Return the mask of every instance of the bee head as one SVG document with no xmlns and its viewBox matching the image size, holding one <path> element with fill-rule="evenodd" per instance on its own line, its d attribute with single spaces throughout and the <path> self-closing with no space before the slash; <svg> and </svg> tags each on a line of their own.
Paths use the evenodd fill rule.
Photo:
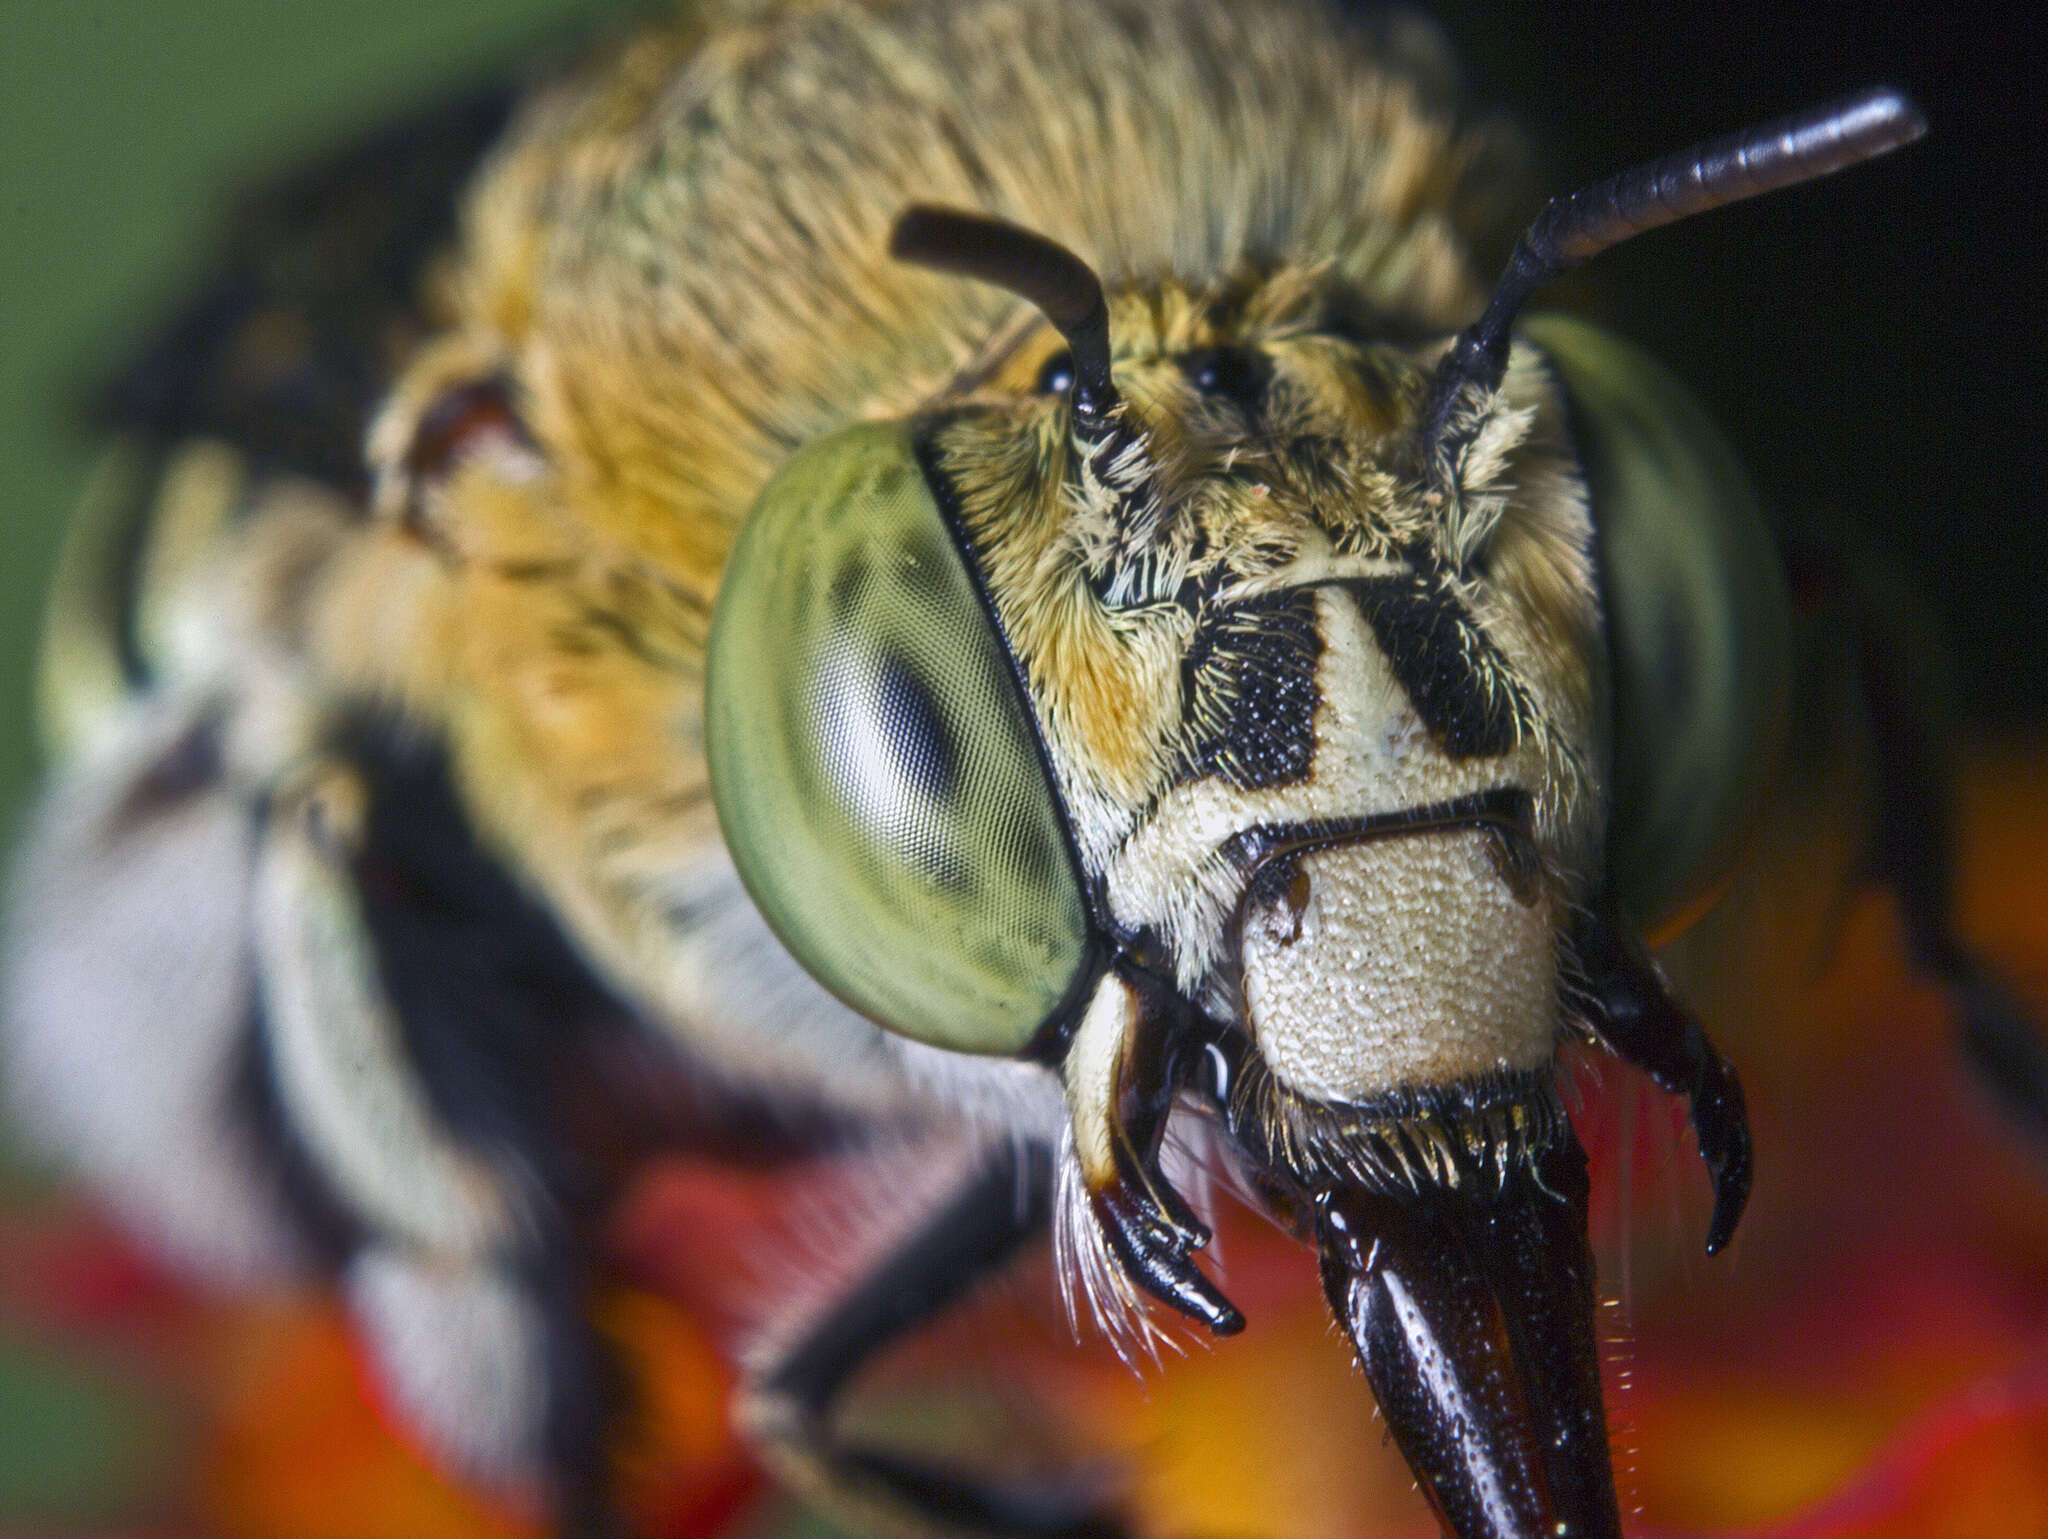
<svg viewBox="0 0 2048 1539">
<path fill-rule="evenodd" d="M 1530 356 L 1489 399 L 1448 495 L 1417 443 L 1442 345 L 1377 326 L 1327 271 L 1284 268 L 1240 274 L 1203 290 L 1156 278 L 1104 289 L 1076 258 L 1034 235 L 975 217 L 914 209 L 897 228 L 899 253 L 1020 289 L 1057 322 L 967 391 L 935 404 L 910 428 L 920 469 L 964 551 L 1027 701 L 1088 905 L 1107 934 L 1143 937 L 1180 998 L 1247 1029 L 1283 1081 L 1303 1094 L 1352 1101 L 1414 1085 L 1534 1068 L 1547 1060 L 1556 1029 L 1556 930 L 1598 857 L 1604 658 L 1587 506 L 1555 380 Z"/>
<path fill-rule="evenodd" d="M 1064 1229 L 1099 1309 L 1137 1322 L 1142 1290 L 1227 1331 L 1242 1322 L 1190 1260 L 1201 1232 L 1155 1164 L 1165 1123 L 1184 1094 L 1209 1102 L 1229 1126 L 1256 1188 L 1325 1253 L 1341 1318 L 1353 1319 L 1352 1278 L 1383 1277 L 1399 1246 L 1353 1246 L 1399 1206 L 1415 1263 L 1488 1232 L 1499 1203 L 1521 1210 L 1545 1179 L 1570 1185 L 1575 1148 L 1548 1085 L 1561 1020 L 1563 927 L 1599 851 L 1602 646 L 1589 517 L 1555 382 L 1533 356 L 1517 365 L 1481 413 L 1453 497 L 1432 481 L 1417 435 L 1443 344 L 1377 325 L 1329 272 L 1280 266 L 1201 287 L 1143 275 L 1107 288 L 1070 252 L 997 222 L 922 209 L 897 226 L 898 253 L 1022 292 L 1046 318 L 903 424 L 860 426 L 802 453 L 762 495 L 727 572 L 711 646 L 706 737 L 726 840 L 764 914 L 811 971 L 871 1018 L 945 1048 L 1035 1056 L 1061 1071 L 1072 1124 Z M 1501 1281 L 1471 1263 L 1424 1306 L 1457 1309 Z M 1583 1234 L 1582 1209 L 1564 1209 L 1559 1235 Z"/>
<path fill-rule="evenodd" d="M 1255 266 L 1197 286 L 1169 274 L 1124 274 L 1111 286 L 1055 242 L 992 218 L 914 207 L 894 229 L 898 258 L 1011 290 L 1039 312 L 903 424 L 855 428 L 800 455 L 758 502 L 723 582 L 706 686 L 712 782 L 730 849 L 765 916 L 815 975 L 876 1021 L 943 1047 L 1035 1057 L 1061 1071 L 1071 1120 L 1061 1231 L 1100 1316 L 1143 1333 L 1145 1293 L 1228 1334 L 1244 1320 L 1190 1258 L 1208 1234 L 1162 1173 L 1158 1150 L 1177 1105 L 1207 1103 L 1264 1203 L 1318 1248 L 1325 1288 L 1411 1464 L 1456 1532 L 1617 1533 L 1594 1339 L 1585 1164 L 1549 1077 L 1570 1010 L 1574 917 L 1605 890 L 1611 688 L 1588 472 L 1568 428 L 1564 378 L 1549 356 L 1510 351 L 1508 326 L 1535 286 L 1634 230 L 1875 154 L 1919 131 L 1904 99 L 1879 93 L 1689 157 L 1693 187 L 1673 194 L 1663 162 L 1552 208 L 1527 235 L 1485 316 L 1449 344 L 1405 335 L 1323 267 Z M 1718 1244 L 1746 1193 L 1746 1156 L 1722 1170 Z M 1567 336 L 1557 360 L 1577 372 L 1588 351 Z"/>
<path fill-rule="evenodd" d="M 1464 1463 L 1498 1476 L 1509 1509 L 1577 1518 L 1612 1510 L 1585 1233 L 1586 1169 L 1550 1080 L 1566 1013 L 1567 925 L 1598 869 L 1603 828 L 1605 657 L 1589 507 L 1555 373 L 1532 351 L 1459 421 L 1470 435 L 1447 482 L 1423 448 L 1423 422 L 1445 345 L 1372 318 L 1328 271 L 1276 267 L 1203 288 L 1142 276 L 1045 312 L 1058 321 L 907 429 L 925 485 L 966 560 L 1028 711 L 1094 945 L 1054 1026 L 1033 1044 L 1062 1069 L 1073 1130 L 1060 1220 L 1072 1266 L 1110 1330 L 1144 1338 L 1148 1295 L 1228 1333 L 1243 1321 L 1191 1258 L 1207 1236 L 1157 1164 L 1166 1122 L 1192 1102 L 1221 1125 L 1246 1187 L 1320 1254 L 1325 1289 L 1411 1462 L 1448 1511 L 1489 1499 Z M 924 211 L 899 224 L 898 249 L 1008 283 L 1044 249 L 1038 238 Z M 1040 270 L 1073 287 L 1079 263 L 1062 253 Z"/>
</svg>

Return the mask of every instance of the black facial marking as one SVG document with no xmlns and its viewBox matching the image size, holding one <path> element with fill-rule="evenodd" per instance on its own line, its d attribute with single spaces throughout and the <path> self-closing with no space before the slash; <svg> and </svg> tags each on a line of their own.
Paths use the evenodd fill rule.
<svg viewBox="0 0 2048 1539">
<path fill-rule="evenodd" d="M 1427 572 L 1347 583 L 1390 665 L 1426 726 L 1436 735 L 1446 753 L 1455 758 L 1494 756 L 1508 751 L 1516 742 L 1519 690 L 1495 649 L 1440 579 Z"/>
<path fill-rule="evenodd" d="M 1323 650 L 1313 592 L 1298 591 L 1265 596 L 1227 610 L 1199 630 L 1184 667 L 1184 708 L 1189 729 L 1180 772 L 1184 778 L 1218 777 L 1243 790 L 1297 783 L 1311 771 L 1314 752 L 1314 718 L 1321 698 L 1315 675 Z"/>
</svg>

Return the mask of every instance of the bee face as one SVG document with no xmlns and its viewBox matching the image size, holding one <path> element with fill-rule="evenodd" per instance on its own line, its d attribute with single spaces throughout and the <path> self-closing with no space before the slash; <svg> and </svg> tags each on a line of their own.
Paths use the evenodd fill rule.
<svg viewBox="0 0 2048 1539">
<path fill-rule="evenodd" d="M 1559 432 L 1557 392 L 1528 370 L 1532 405 L 1504 404 L 1457 516 L 1426 500 L 1405 457 L 1426 372 L 1416 356 L 1311 330 L 1337 303 L 1311 276 L 1289 273 L 1238 289 L 1227 319 L 1183 290 L 1120 295 L 1112 315 L 1132 323 L 1115 374 L 1126 441 L 1110 458 L 1076 441 L 1071 405 L 1037 385 L 1070 369 L 1054 337 L 1030 344 L 965 399 L 940 397 L 899 430 L 860 430 L 808 451 L 765 492 L 726 580 L 712 665 L 711 740 L 726 835 L 784 939 L 815 954 L 835 942 L 879 956 L 854 914 L 917 913 L 926 925 L 871 968 L 889 975 L 933 950 L 930 917 L 957 892 L 963 911 L 943 932 L 1016 945 L 1015 977 L 1033 988 L 991 1045 L 1016 1051 L 1068 998 L 1084 959 L 1083 892 L 1113 933 L 1154 935 L 1184 995 L 1252 1031 L 1306 1089 L 1345 1098 L 1545 1060 L 1554 1033 L 1556 881 L 1570 894 L 1592 841 L 1592 684 L 1602 673 L 1585 498 Z M 910 989 L 837 983 L 880 1022 L 959 1047 L 968 1023 L 1006 1018 L 981 992 L 916 974 Z M 799 857 L 785 825 L 809 809 L 909 877 L 915 895 L 889 896 L 854 878 L 841 905 L 798 914 L 789 905 L 839 889 L 815 874 L 845 863 L 816 840 Z M 1364 917 L 1396 955 L 1426 937 L 1473 937 L 1467 966 L 1437 948 L 1430 966 L 1377 967 L 1354 956 Z M 1332 1011 L 1348 979 L 1429 978 L 1434 996 L 1387 996 Z M 1409 908 L 1420 931 L 1388 940 L 1387 886 L 1430 894 Z M 1502 944 L 1524 960 L 1509 989 L 1471 986 Z M 1031 712 L 996 745 L 975 742 L 980 723 L 1009 721 L 1013 673 Z M 1343 1018 L 1319 1055 L 1297 1021 Z M 1417 820 L 1409 841 L 1365 834 L 1403 816 Z M 1467 805 L 1490 810 L 1484 828 L 1449 825 Z M 979 847 L 941 848 L 946 833 L 980 830 Z M 916 589 L 947 581 L 943 614 Z M 1006 785 L 979 787 L 987 762 L 1007 770 Z M 1054 916 L 1043 940 L 1028 937 L 1032 914 Z"/>
<path fill-rule="evenodd" d="M 1544 1062 L 1555 1035 L 1555 922 L 1599 840 L 1594 693 L 1603 664 L 1586 501 L 1562 434 L 1560 401 L 1538 365 L 1517 371 L 1458 508 L 1429 497 L 1412 463 L 1413 420 L 1433 356 L 1333 334 L 1318 321 L 1345 308 L 1326 280 L 1289 270 L 1206 302 L 1182 289 L 1127 294 L 1110 306 L 1129 444 L 1100 470 L 1071 445 L 1072 417 L 1062 400 L 1025 398 L 940 405 L 924 421 L 929 472 L 956 515 L 1031 698 L 1086 878 L 1113 926 L 1157 937 L 1182 993 L 1219 1018 L 1246 1024 L 1282 1079 L 1310 1094 L 1359 1102 L 1389 1089 Z M 1464 805 L 1495 809 L 1487 828 L 1444 829 Z M 1407 815 L 1414 831 L 1385 837 L 1382 822 Z"/>
</svg>

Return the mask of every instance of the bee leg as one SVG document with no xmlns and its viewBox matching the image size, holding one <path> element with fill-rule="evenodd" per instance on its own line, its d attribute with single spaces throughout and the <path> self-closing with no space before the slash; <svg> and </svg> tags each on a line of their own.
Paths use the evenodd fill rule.
<svg viewBox="0 0 2048 1539">
<path fill-rule="evenodd" d="M 1099 982 L 1065 1066 L 1070 1103 L 1082 1107 L 1075 1138 L 1095 1151 L 1077 1162 L 1097 1230 L 1117 1263 L 1115 1275 L 1222 1337 L 1243 1330 L 1244 1316 L 1193 1261 L 1194 1254 L 1209 1244 L 1211 1234 L 1161 1168 L 1163 1140 L 1184 1066 L 1169 1060 L 1175 1005 L 1168 992 L 1141 973 L 1109 975 Z M 1128 1320 L 1142 1319 L 1142 1304 L 1127 1296 L 1115 1316 Z"/>
<path fill-rule="evenodd" d="M 589 1276 L 575 1260 L 588 1249 L 572 1225 L 593 1182 L 549 1137 L 546 1090 L 575 1064 L 584 1010 L 598 1011 L 559 957 L 456 821 L 432 757 L 413 760 L 367 737 L 342 754 L 310 761 L 272 794 L 256 868 L 254 942 L 265 1065 L 280 1131 L 352 1233 L 340 1280 L 383 1396 L 414 1435 L 450 1469 L 549 1511 L 555 1532 L 587 1539 L 618 1531 L 606 1459 L 621 1398 L 611 1355 L 588 1319 Z"/>
<path fill-rule="evenodd" d="M 1706 1250 L 1714 1255 L 1730 1241 L 1748 1199 L 1753 1177 L 1751 1140 L 1743 1091 L 1733 1068 L 1709 1040 L 1697 1017 L 1676 997 L 1652 959 L 1615 914 L 1596 910 L 1580 920 L 1573 936 L 1578 965 L 1595 1014 L 1594 1028 L 1603 1046 L 1648 1074 L 1662 1090 L 1687 1096 L 1699 1149 L 1712 1179 L 1715 1197 Z"/>
<path fill-rule="evenodd" d="M 1961 1009 L 1961 1053 L 2003 1108 L 2036 1142 L 2048 1148 L 2048 1041 L 2018 1002 L 1957 936 L 1953 913 L 1953 794 L 1937 693 L 1916 677 L 1911 661 L 1913 649 L 1867 592 L 1859 592 L 1856 669 L 1872 751 L 1870 824 L 1864 866 L 1868 874 L 1892 889 L 1915 965 L 1947 988 Z"/>
<path fill-rule="evenodd" d="M 1044 1229 L 1050 1214 L 1051 1160 L 1046 1149 L 1001 1147 L 878 1269 L 860 1281 L 743 1389 L 738 1420 L 781 1478 L 802 1496 L 857 1525 L 926 1534 L 1106 1536 L 1123 1532 L 1120 1525 L 1076 1493 L 985 1482 L 905 1455 L 840 1439 L 830 1426 L 835 1403 L 861 1367 L 887 1345 L 961 1297 L 973 1283 L 1008 1260 L 1026 1239 Z"/>
</svg>

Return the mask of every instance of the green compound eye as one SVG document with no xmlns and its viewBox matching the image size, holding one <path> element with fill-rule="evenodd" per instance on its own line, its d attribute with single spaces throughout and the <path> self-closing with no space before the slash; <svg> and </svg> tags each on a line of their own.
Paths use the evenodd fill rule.
<svg viewBox="0 0 2048 1539">
<path fill-rule="evenodd" d="M 780 939 L 813 976 L 849 1005 L 895 1032 L 955 1051 L 1018 1053 L 1065 1000 L 1088 954 L 1086 916 L 1055 802 L 1012 672 L 904 431 L 890 425 L 853 428 L 800 452 L 769 484 L 754 507 L 721 582 L 709 649 L 706 724 L 713 794 L 725 838 L 746 888 Z"/>
<path fill-rule="evenodd" d="M 1732 863 L 1782 742 L 1790 683 L 1790 605 L 1777 547 L 1734 452 L 1687 389 L 1639 348 L 1566 316 L 1530 317 L 1523 329 L 1547 354 L 1565 382 L 1591 496 L 1606 598 L 1614 706 L 1609 868 L 1625 912 L 1653 928 L 1682 914 L 1714 887 Z"/>
</svg>

